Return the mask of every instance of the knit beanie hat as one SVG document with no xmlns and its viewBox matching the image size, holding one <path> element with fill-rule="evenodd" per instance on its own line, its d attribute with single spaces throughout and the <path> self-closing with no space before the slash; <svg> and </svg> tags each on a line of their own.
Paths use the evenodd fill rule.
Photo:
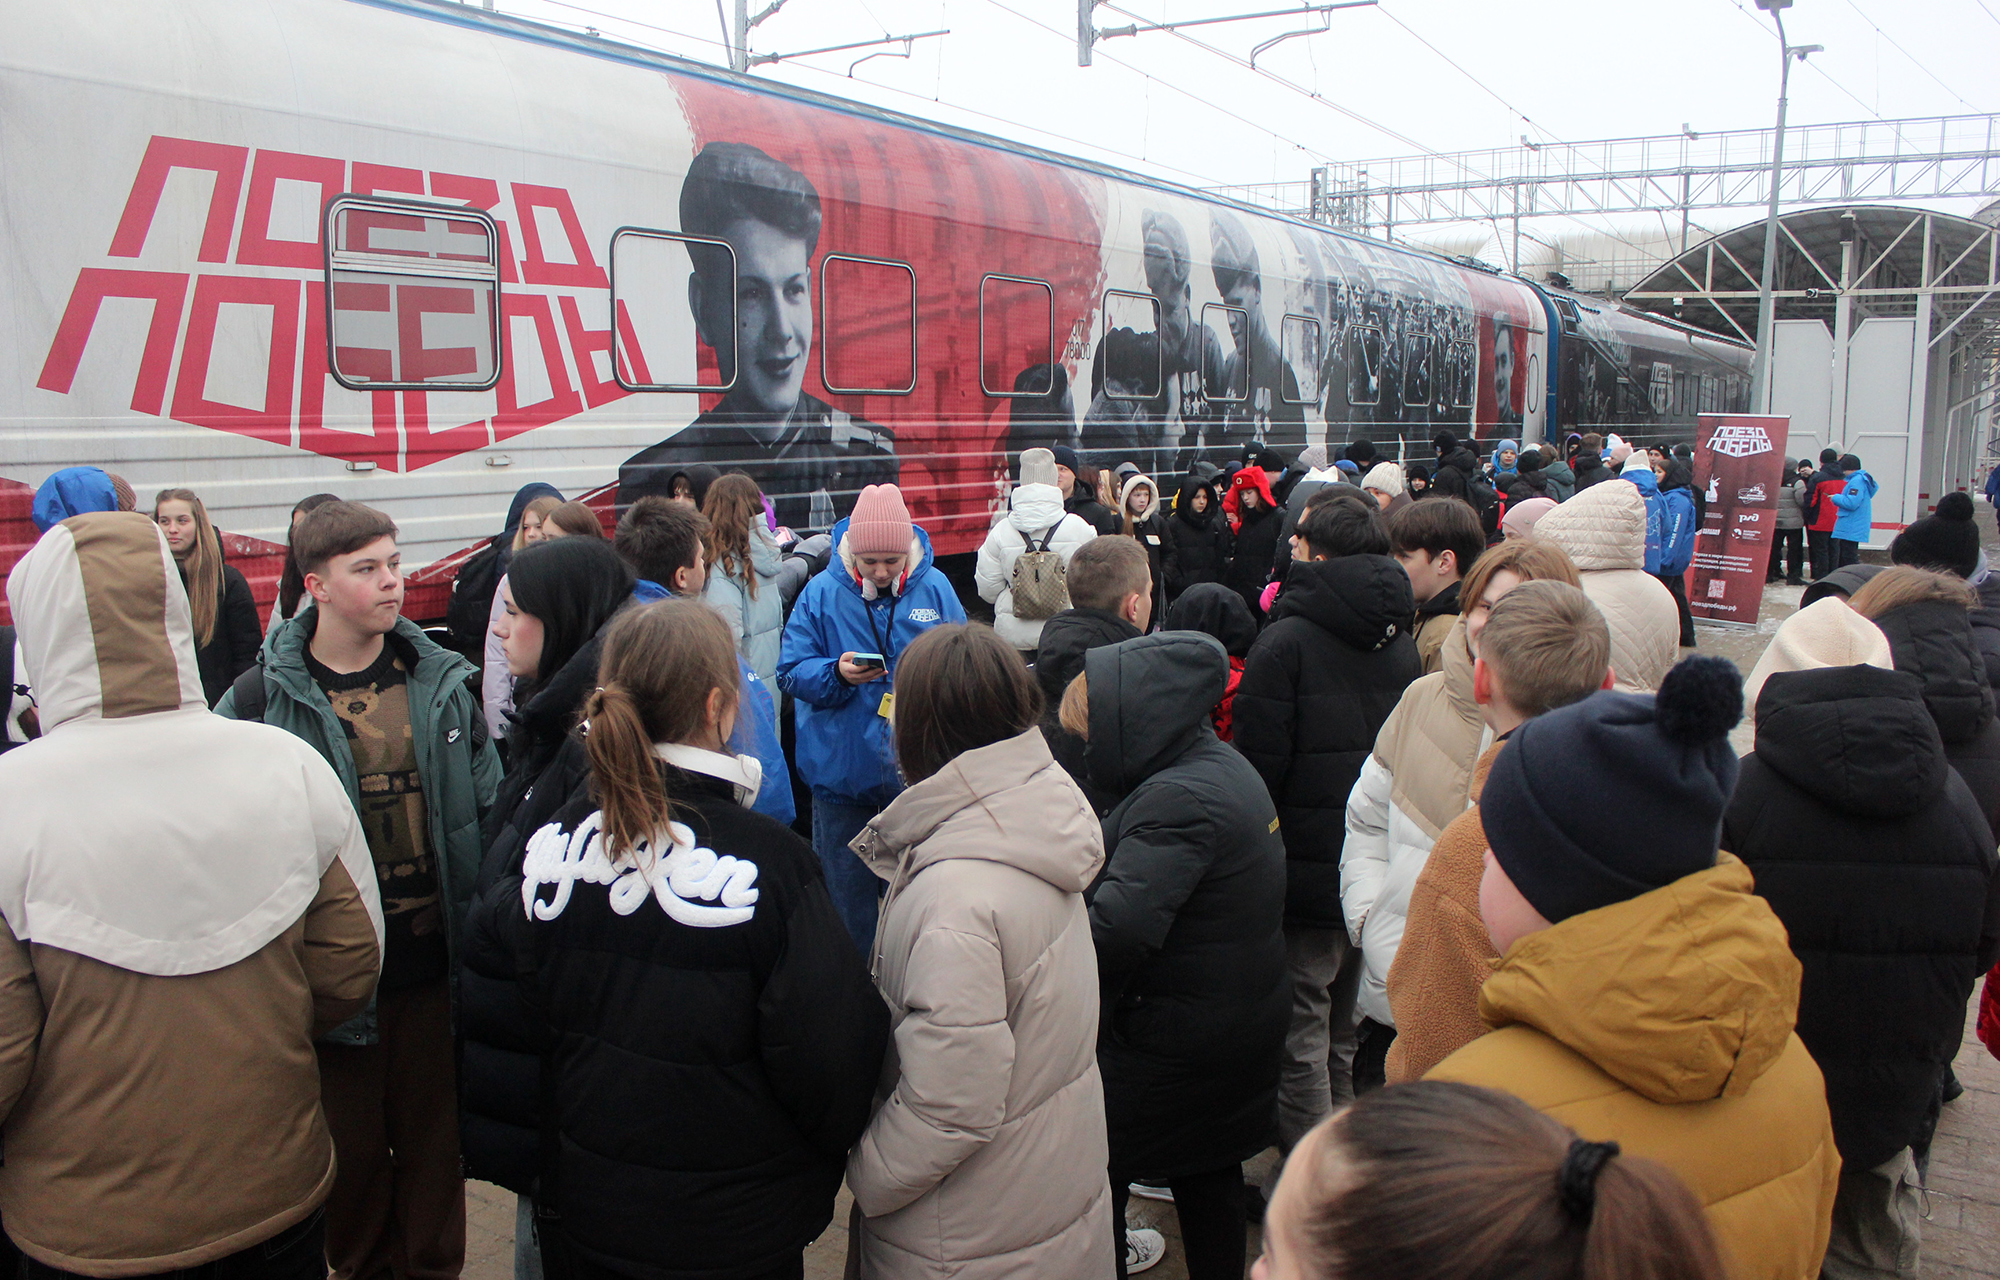
<svg viewBox="0 0 2000 1280">
<path fill-rule="evenodd" d="M 1839 452 L 1829 447 L 1822 449 L 1819 455 L 1819 460 L 1822 466 L 1832 465 L 1839 460 Z"/>
<path fill-rule="evenodd" d="M 1545 464 L 1543 456 L 1537 447 L 1529 447 L 1520 451 L 1517 457 L 1516 469 L 1524 473 L 1543 469 Z"/>
<path fill-rule="evenodd" d="M 1433 435 L 1432 442 L 1438 456 L 1443 457 L 1455 451 L 1459 447 L 1459 442 L 1455 434 L 1448 430 L 1440 430 Z"/>
<path fill-rule="evenodd" d="M 1307 471 L 1327 469 L 1328 464 L 1328 452 L 1325 444 L 1307 446 L 1298 456 L 1298 465 Z"/>
<path fill-rule="evenodd" d="M 1530 720 L 1510 737 L 1494 763 L 1480 798 L 1480 816 L 1493 854 L 1522 896 L 1551 923 L 1634 898 L 1714 865 L 1722 820 L 1736 781 L 1739 764 L 1726 736 L 1742 715 L 1742 684 L 1735 667 L 1726 659 L 1696 656 L 1677 664 L 1654 696 L 1604 692 Z"/>
<path fill-rule="evenodd" d="M 1852 472 L 1864 470 L 1863 464 L 1857 455 L 1849 453 L 1841 456 L 1839 464 L 1843 471 Z"/>
<path fill-rule="evenodd" d="M 1352 459 L 1342 458 L 1335 462 L 1335 467 L 1347 476 L 1356 477 L 1360 476 L 1360 468 Z"/>
<path fill-rule="evenodd" d="M 1620 465 L 1630 457 L 1634 451 L 1633 446 L 1614 433 L 1607 437 L 1607 461 L 1614 466 Z"/>
<path fill-rule="evenodd" d="M 1052 447 L 1051 452 L 1056 466 L 1069 469 L 1073 474 L 1080 470 L 1079 460 L 1076 451 L 1068 445 L 1057 445 Z"/>
<path fill-rule="evenodd" d="M 914 535 L 913 522 L 898 487 L 894 484 L 869 485 L 862 490 L 848 519 L 846 538 L 848 550 L 855 554 L 908 554 Z"/>
<path fill-rule="evenodd" d="M 1023 451 L 1020 456 L 1020 485 L 1043 484 L 1053 487 L 1058 483 L 1055 458 L 1051 450 L 1046 448 L 1036 448 Z"/>
<path fill-rule="evenodd" d="M 1403 493 L 1406 487 L 1400 467 L 1392 462 L 1380 462 L 1369 469 L 1361 482 L 1361 488 L 1395 496 Z"/>
<path fill-rule="evenodd" d="M 1364 468 L 1373 463 L 1377 456 L 1376 448 L 1372 442 L 1365 438 L 1356 438 L 1346 447 L 1345 456 Z"/>
<path fill-rule="evenodd" d="M 1977 571 L 1980 548 L 1980 536 L 1974 524 L 1975 509 L 1971 498 L 1962 491 L 1945 494 L 1937 504 L 1934 514 L 1920 518 L 1895 537 L 1890 546 L 1890 559 L 1895 564 L 1943 570 L 1968 579 Z"/>
<path fill-rule="evenodd" d="M 1536 526 L 1544 515 L 1554 510 L 1558 504 L 1553 498 L 1535 497 L 1511 504 L 1501 522 L 1502 531 L 1519 539 L 1532 536 Z"/>
<path fill-rule="evenodd" d="M 1865 664 L 1893 670 L 1891 647 L 1885 634 L 1870 620 L 1857 613 L 1839 595 L 1825 596 L 1796 612 L 1780 626 L 1744 684 L 1745 706 L 1754 716 L 1757 700 L 1765 683 L 1772 674 Z"/>
</svg>

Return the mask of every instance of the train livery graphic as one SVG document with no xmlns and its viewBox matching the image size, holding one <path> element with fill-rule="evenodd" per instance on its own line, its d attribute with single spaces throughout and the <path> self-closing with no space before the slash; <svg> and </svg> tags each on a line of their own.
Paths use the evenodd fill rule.
<svg viewBox="0 0 2000 1280">
<path fill-rule="evenodd" d="M 1748 350 L 1651 316 L 1087 163 L 626 46 L 437 0 L 112 0 L 85 7 L 0 0 L 1 155 L 0 508 L 9 566 L 29 539 L 23 492 L 63 465 L 96 464 L 125 475 L 142 495 L 173 484 L 197 487 L 238 551 L 282 536 L 291 503 L 321 489 L 383 507 L 399 522 L 406 563 L 445 565 L 496 528 L 515 487 L 539 479 L 612 510 L 698 464 L 748 471 L 801 534 L 831 526 L 865 484 L 898 481 L 943 555 L 971 552 L 983 538 L 1021 448 L 1067 442 L 1091 461 L 1163 473 L 1353 437 L 1424 440 L 1436 429 L 1530 441 L 1571 429 L 1693 430 L 1695 414 L 1740 408 Z"/>
</svg>

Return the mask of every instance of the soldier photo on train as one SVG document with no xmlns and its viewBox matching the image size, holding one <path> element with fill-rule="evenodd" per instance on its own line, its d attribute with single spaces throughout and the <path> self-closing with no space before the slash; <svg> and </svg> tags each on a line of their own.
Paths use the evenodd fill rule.
<svg viewBox="0 0 2000 1280">
<path fill-rule="evenodd" d="M 675 474 L 697 464 L 747 470 L 775 505 L 777 521 L 802 534 L 827 530 L 848 511 L 863 487 L 899 481 L 893 432 L 829 405 L 803 389 L 814 335 L 812 264 L 823 222 L 819 193 L 803 174 L 750 144 L 717 141 L 704 147 L 691 163 L 678 200 L 682 233 L 724 241 L 734 250 L 734 279 L 730 279 L 730 256 L 714 248 L 690 244 L 689 303 L 701 341 L 714 352 L 721 381 L 734 383 L 720 402 L 675 434 L 633 455 L 620 468 L 616 503 L 621 512 L 642 496 L 668 494 Z M 732 295 L 735 335 L 730 334 Z"/>
</svg>

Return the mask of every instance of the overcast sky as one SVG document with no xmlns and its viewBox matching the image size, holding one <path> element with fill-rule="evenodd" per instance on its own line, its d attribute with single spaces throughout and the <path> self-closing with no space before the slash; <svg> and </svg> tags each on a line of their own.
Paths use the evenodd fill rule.
<svg viewBox="0 0 2000 1280">
<path fill-rule="evenodd" d="M 1572 141 L 1659 133 L 1767 127 L 1774 116 L 1778 59 L 1770 20 L 1749 0 L 1398 0 L 1329 15 L 1329 30 L 1272 48 L 1256 64 L 1293 87 L 1234 63 L 1267 38 L 1321 22 L 1292 15 L 1188 31 L 1218 53 L 1166 32 L 1103 41 L 1094 68 L 1075 66 L 1075 0 L 789 0 L 752 35 L 752 52 L 787 52 L 887 35 L 949 27 L 951 35 L 918 42 L 910 59 L 879 57 L 848 70 L 867 50 L 778 63 L 757 74 L 1203 185 L 1302 179 L 1316 163 L 1517 145 L 1519 138 Z M 2000 0 L 1798 0 L 1785 17 L 1791 43 L 1826 46 L 1792 80 L 1792 124 L 2000 111 Z M 603 32 L 704 61 L 724 62 L 716 0 L 497 0 L 503 11 Z M 1285 0 L 1112 0 L 1145 22 L 1277 9 Z M 1101 29 L 1134 21 L 1107 4 L 1096 13 Z"/>
</svg>

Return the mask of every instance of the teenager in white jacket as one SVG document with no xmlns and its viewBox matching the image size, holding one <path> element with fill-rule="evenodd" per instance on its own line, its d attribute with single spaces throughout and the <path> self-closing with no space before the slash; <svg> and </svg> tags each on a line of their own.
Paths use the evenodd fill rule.
<svg viewBox="0 0 2000 1280">
<path fill-rule="evenodd" d="M 1060 555 L 1065 567 L 1076 550 L 1097 535 L 1095 529 L 1083 517 L 1065 512 L 1061 490 L 1057 487 L 1054 457 L 1048 449 L 1031 449 L 1021 453 L 1021 482 L 1012 493 L 1009 514 L 993 526 L 978 554 L 975 579 L 981 598 L 995 606 L 994 629 L 1000 637 L 1015 648 L 1031 655 L 1038 650 L 1043 619 L 1023 619 L 1015 617 L 1011 584 L 1015 564 L 1031 543 L 1038 549 L 1047 541 L 1048 549 Z"/>
</svg>

